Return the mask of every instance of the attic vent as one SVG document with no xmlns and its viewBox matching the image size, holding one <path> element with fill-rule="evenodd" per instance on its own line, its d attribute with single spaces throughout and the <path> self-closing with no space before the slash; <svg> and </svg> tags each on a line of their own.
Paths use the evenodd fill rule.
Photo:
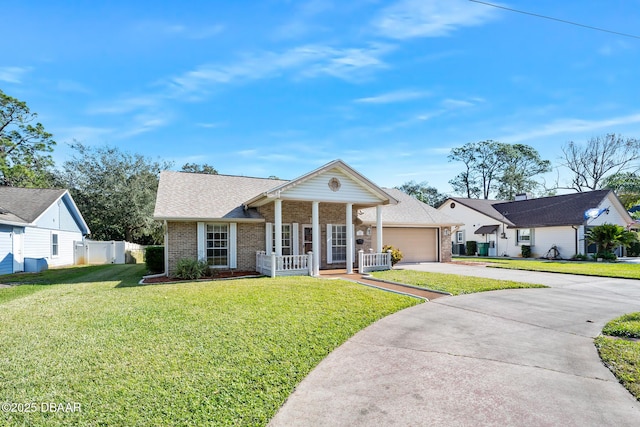
<svg viewBox="0 0 640 427">
<path fill-rule="evenodd" d="M 515 199 L 515 201 L 518 201 L 527 200 L 531 198 L 529 194 L 525 193 L 519 193 L 521 194 L 516 194 Z"/>
</svg>

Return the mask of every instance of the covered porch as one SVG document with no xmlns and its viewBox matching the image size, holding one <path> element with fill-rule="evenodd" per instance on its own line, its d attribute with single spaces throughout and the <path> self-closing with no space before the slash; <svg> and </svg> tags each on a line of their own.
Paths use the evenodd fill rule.
<svg viewBox="0 0 640 427">
<path fill-rule="evenodd" d="M 313 252 L 303 255 L 277 255 L 275 251 L 268 255 L 265 251 L 258 251 L 256 254 L 256 271 L 269 277 L 300 275 L 318 276 L 322 274 L 320 269 L 314 265 L 314 256 Z M 391 251 L 375 253 L 372 251 L 365 253 L 365 250 L 359 250 L 357 256 L 357 270 L 354 270 L 352 263 L 350 268 L 342 269 L 322 270 L 350 274 L 354 274 L 356 271 L 362 274 L 374 271 L 388 270 L 392 268 Z"/>
<path fill-rule="evenodd" d="M 356 267 L 361 271 L 389 268 L 391 256 L 383 251 L 383 230 L 382 207 L 387 204 L 396 204 L 397 200 L 342 162 L 335 161 L 295 180 L 285 183 L 255 197 L 244 204 L 245 209 L 255 208 L 265 220 L 265 251 L 256 251 L 256 271 L 271 276 L 304 274 L 318 277 L 321 269 L 334 269 L 343 267 L 346 273 L 351 275 Z M 375 227 L 358 222 L 358 212 L 363 209 L 375 207 Z"/>
</svg>

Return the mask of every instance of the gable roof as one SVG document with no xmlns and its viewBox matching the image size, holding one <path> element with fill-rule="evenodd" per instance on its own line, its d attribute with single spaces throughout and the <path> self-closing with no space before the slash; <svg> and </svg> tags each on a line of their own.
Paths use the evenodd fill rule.
<svg viewBox="0 0 640 427">
<path fill-rule="evenodd" d="M 579 225 L 584 224 L 584 212 L 599 205 L 611 194 L 614 200 L 618 200 L 614 193 L 609 189 L 585 192 L 514 201 L 503 201 L 476 199 L 454 198 L 449 199 L 475 210 L 493 219 L 506 223 L 509 228 L 527 228 L 556 226 Z"/>
<path fill-rule="evenodd" d="M 267 202 L 273 199 L 282 197 L 286 199 L 287 192 L 310 181 L 314 178 L 333 170 L 337 170 L 355 183 L 360 188 L 374 197 L 372 200 L 378 200 L 382 204 L 395 204 L 397 201 L 381 188 L 352 168 L 341 160 L 337 159 L 326 164 L 293 180 L 287 181 L 264 192 L 246 201 L 245 205 L 250 206 L 258 206 Z"/>
<path fill-rule="evenodd" d="M 442 204 L 444 205 L 450 200 L 470 208 L 474 210 L 498 221 L 506 223 L 508 225 L 514 225 L 513 223 L 494 208 L 495 203 L 496 204 L 504 203 L 504 201 L 487 199 L 481 199 L 461 198 L 451 197 Z"/>
<path fill-rule="evenodd" d="M 215 175 L 168 171 L 161 172 L 154 214 L 154 218 L 160 220 L 201 220 L 222 219 L 257 220 L 263 219 L 255 209 L 244 209 L 244 203 L 257 194 L 265 192 L 288 181 L 283 180 L 224 175 Z"/>
<path fill-rule="evenodd" d="M 397 200 L 397 204 L 384 206 L 382 216 L 383 223 L 386 225 L 417 225 L 424 226 L 429 224 L 438 226 L 459 225 L 464 225 L 440 211 L 397 189 L 393 188 L 384 188 L 384 191 Z M 358 217 L 363 223 L 376 224 L 376 208 L 361 209 L 362 213 Z"/>
<path fill-rule="evenodd" d="M 71 214 L 77 222 L 84 235 L 90 232 L 87 225 L 69 193 L 66 189 L 19 188 L 15 187 L 6 187 L 2 186 L 0 189 L 0 222 L 8 224 L 21 226 L 33 224 L 55 203 L 64 198 L 74 211 Z"/>
</svg>

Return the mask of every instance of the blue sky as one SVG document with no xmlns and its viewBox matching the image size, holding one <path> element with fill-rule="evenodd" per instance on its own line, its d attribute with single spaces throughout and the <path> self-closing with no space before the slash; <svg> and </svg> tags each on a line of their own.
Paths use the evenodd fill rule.
<svg viewBox="0 0 640 427">
<path fill-rule="evenodd" d="M 451 148 L 486 139 L 530 145 L 558 166 L 561 146 L 568 141 L 582 142 L 594 136 L 615 132 L 630 137 L 640 137 L 640 39 L 587 29 L 463 0 L 239 1 L 25 1 L 2 5 L 0 89 L 26 102 L 58 143 L 54 157 L 59 165 L 72 154 L 67 144 L 75 140 L 91 145 L 114 145 L 126 151 L 175 162 L 176 169 L 186 162 L 209 163 L 225 174 L 294 178 L 334 159 L 342 159 L 381 186 L 396 186 L 411 180 L 426 181 L 443 192 L 451 192 L 449 182 L 462 168 L 446 159 Z M 502 6 L 639 36 L 640 0 L 523 1 L 500 1 Z M 561 169 L 545 177 L 548 183 L 565 174 Z"/>
</svg>

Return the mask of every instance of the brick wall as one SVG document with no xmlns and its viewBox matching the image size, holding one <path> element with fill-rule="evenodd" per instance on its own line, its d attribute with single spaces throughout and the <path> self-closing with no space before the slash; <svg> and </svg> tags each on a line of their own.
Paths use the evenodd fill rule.
<svg viewBox="0 0 640 427">
<path fill-rule="evenodd" d="M 242 271 L 255 271 L 256 267 L 256 252 L 264 250 L 265 242 L 265 223 L 239 223 L 237 226 L 237 270 Z"/>
<path fill-rule="evenodd" d="M 451 227 L 442 227 L 439 233 L 440 237 L 440 262 L 451 262 L 452 258 L 452 254 L 451 231 Z M 445 237 L 445 230 L 449 230 L 447 234 Z"/>
<path fill-rule="evenodd" d="M 167 222 L 168 242 L 168 249 L 169 275 L 172 275 L 175 270 L 176 264 L 179 259 L 186 258 L 197 259 L 197 222 Z"/>
</svg>

